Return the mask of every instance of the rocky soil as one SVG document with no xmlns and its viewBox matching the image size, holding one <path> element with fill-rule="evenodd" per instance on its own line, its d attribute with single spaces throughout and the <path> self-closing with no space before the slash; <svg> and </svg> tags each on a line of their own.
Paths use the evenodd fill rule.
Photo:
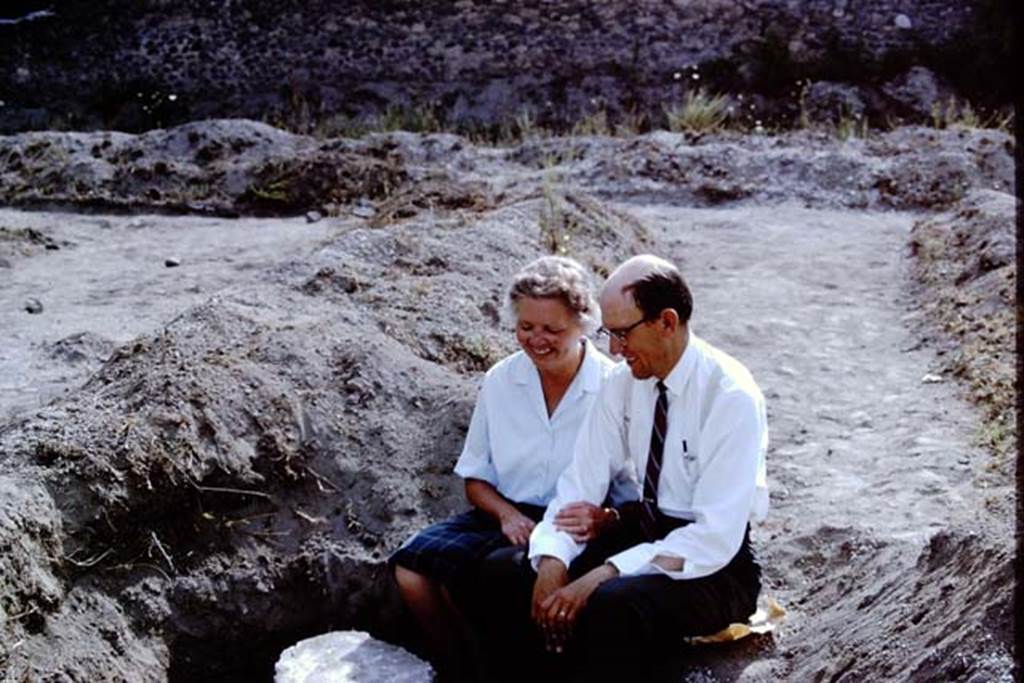
<svg viewBox="0 0 1024 683">
<path fill-rule="evenodd" d="M 58 5 L 35 0 L 2 11 L 0 22 L 0 132 L 61 128 L 141 131 L 205 118 L 244 117 L 283 121 L 300 128 L 322 121 L 354 121 L 397 112 L 417 116 L 428 114 L 450 126 L 495 126 L 525 113 L 547 125 L 571 123 L 604 110 L 616 121 L 660 118 L 663 109 L 700 87 L 747 98 L 741 105 L 752 129 L 754 120 L 794 122 L 800 113 L 802 94 L 814 101 L 807 111 L 839 106 L 847 116 L 868 115 L 874 124 L 930 122 L 932 106 L 955 94 L 990 110 L 1013 103 L 1013 6 L 1004 0 L 743 0 L 588 2 L 582 0 L 442 3 L 311 0 L 300 2 L 161 1 L 65 0 Z"/>
<path fill-rule="evenodd" d="M 213 121 L 143 134 L 30 133 L 0 138 L 0 242 L 0 668 L 4 681 L 122 680 L 127 681 L 266 680 L 280 651 L 299 639 L 336 628 L 357 628 L 413 648 L 416 644 L 382 568 L 388 552 L 412 531 L 463 506 L 460 483 L 452 474 L 482 371 L 515 345 L 501 293 L 518 266 L 547 251 L 570 252 L 601 278 L 621 259 L 638 252 L 660 253 L 679 263 L 695 291 L 695 330 L 750 366 L 770 401 L 772 515 L 753 533 L 772 595 L 790 610 L 780 630 L 730 645 L 681 649 L 665 672 L 665 680 L 1011 680 L 1013 465 L 995 437 L 1015 439 L 1014 420 L 1006 419 L 1013 294 L 1013 139 L 996 131 L 905 128 L 864 139 L 837 140 L 823 134 L 537 138 L 506 148 L 479 147 L 458 136 L 398 134 L 320 141 L 244 121 Z"/>
</svg>

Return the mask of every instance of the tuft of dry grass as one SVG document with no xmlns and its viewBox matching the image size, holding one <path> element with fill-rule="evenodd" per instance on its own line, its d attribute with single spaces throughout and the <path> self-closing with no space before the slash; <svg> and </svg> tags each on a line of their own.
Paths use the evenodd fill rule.
<svg viewBox="0 0 1024 683">
<path fill-rule="evenodd" d="M 674 132 L 703 133 L 715 132 L 724 129 L 729 118 L 729 97 L 719 94 L 709 94 L 702 88 L 687 92 L 682 104 L 664 108 L 669 130 Z"/>
</svg>

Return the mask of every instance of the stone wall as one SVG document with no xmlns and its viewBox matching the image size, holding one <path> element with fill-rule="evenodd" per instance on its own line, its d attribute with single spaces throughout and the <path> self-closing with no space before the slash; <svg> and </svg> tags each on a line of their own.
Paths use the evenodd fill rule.
<svg viewBox="0 0 1024 683">
<path fill-rule="evenodd" d="M 49 16 L 0 25 L 0 132 L 62 125 L 138 129 L 212 116 L 270 117 L 275 113 L 368 116 L 392 107 L 431 107 L 449 122 L 495 122 L 527 110 L 540 122 L 566 122 L 602 107 L 611 111 L 657 111 L 697 84 L 718 91 L 756 94 L 766 116 L 793 115 L 799 79 L 848 82 L 871 89 L 918 64 L 928 67 L 956 86 L 974 86 L 992 102 L 1010 101 L 994 70 L 980 67 L 1003 54 L 999 0 L 637 0 L 629 3 L 570 0 L 309 0 L 189 0 L 177 3 L 164 0 L 69 0 Z"/>
</svg>

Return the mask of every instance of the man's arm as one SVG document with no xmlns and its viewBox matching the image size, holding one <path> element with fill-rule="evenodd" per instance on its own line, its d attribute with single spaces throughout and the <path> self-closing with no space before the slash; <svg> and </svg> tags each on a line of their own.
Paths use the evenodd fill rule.
<svg viewBox="0 0 1024 683">
<path fill-rule="evenodd" d="M 623 406 L 623 389 L 629 390 L 622 377 L 613 376 L 602 388 L 598 399 L 585 418 L 575 443 L 572 460 L 556 483 L 556 495 L 547 508 L 543 519 L 534 530 L 530 540 L 529 557 L 535 569 L 539 568 L 540 559 L 545 556 L 556 558 L 567 567 L 584 548 L 568 531 L 559 528 L 554 521 L 559 512 L 572 503 L 587 503 L 597 506 L 606 498 L 612 480 L 625 463 L 625 442 L 622 416 Z"/>
<path fill-rule="evenodd" d="M 554 601 L 572 586 L 574 592 L 583 585 L 578 581 L 568 584 L 568 566 L 585 547 L 565 530 L 558 528 L 555 522 L 558 513 L 572 503 L 588 503 L 596 506 L 606 498 L 613 476 L 624 467 L 626 448 L 623 425 L 622 376 L 618 385 L 612 379 L 605 384 L 598 399 L 585 419 L 577 438 L 571 463 L 558 480 L 555 497 L 546 510 L 544 518 L 531 535 L 529 556 L 537 573 L 531 608 L 533 619 L 543 632 L 548 649 L 559 651 L 571 629 L 570 613 L 574 616 L 578 609 L 561 608 L 563 598 Z M 584 602 L 589 591 L 581 598 Z"/>
<path fill-rule="evenodd" d="M 757 473 L 762 452 L 766 445 L 767 435 L 763 400 L 757 395 L 736 391 L 726 396 L 712 408 L 702 435 L 702 464 L 700 478 L 695 486 L 692 507 L 696 519 L 693 523 L 675 530 L 659 541 L 637 545 L 608 559 L 624 576 L 664 571 L 677 578 L 696 578 L 714 573 L 730 561 L 741 546 L 754 497 Z"/>
</svg>

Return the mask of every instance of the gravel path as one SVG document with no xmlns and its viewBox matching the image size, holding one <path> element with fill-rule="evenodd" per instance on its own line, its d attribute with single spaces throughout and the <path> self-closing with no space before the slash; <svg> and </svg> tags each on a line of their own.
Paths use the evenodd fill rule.
<svg viewBox="0 0 1024 683">
<path fill-rule="evenodd" d="M 856 592 L 871 595 L 879 586 L 908 587 L 923 579 L 919 559 L 936 533 L 984 537 L 996 547 L 1012 538 L 1012 517 L 985 513 L 986 508 L 1013 499 L 1011 487 L 989 488 L 984 472 L 985 454 L 972 443 L 978 419 L 975 410 L 957 398 L 958 388 L 950 383 L 925 381 L 937 359 L 919 343 L 913 329 L 917 316 L 907 295 L 907 235 L 915 217 L 909 214 L 821 211 L 796 208 L 685 209 L 668 206 L 627 207 L 662 239 L 668 256 L 679 263 L 695 295 L 694 331 L 741 359 L 751 369 L 768 398 L 771 443 L 768 462 L 773 509 L 757 534 L 769 587 L 767 591 L 790 609 L 785 625 L 755 661 L 742 656 L 732 671 L 744 681 L 853 672 L 855 664 L 841 672 L 844 661 L 822 656 L 821 648 L 842 644 L 843 650 L 877 658 L 861 672 L 877 675 L 887 662 L 905 676 L 916 659 L 924 658 L 911 633 L 900 633 L 922 609 L 937 616 L 936 630 L 957 628 L 959 615 L 947 614 L 926 593 L 902 599 L 901 609 L 888 615 L 866 615 Z M 864 616 L 866 621 L 890 619 L 865 633 L 851 637 L 852 624 Z"/>
</svg>

